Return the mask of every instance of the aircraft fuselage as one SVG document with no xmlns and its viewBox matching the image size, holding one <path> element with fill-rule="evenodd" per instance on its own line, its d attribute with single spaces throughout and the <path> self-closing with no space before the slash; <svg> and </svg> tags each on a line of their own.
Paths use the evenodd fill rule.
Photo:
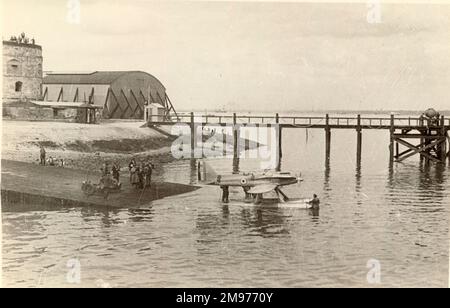
<svg viewBox="0 0 450 308">
<path fill-rule="evenodd" d="M 271 172 L 269 173 L 257 174 L 253 173 L 249 174 L 245 174 L 219 175 L 216 180 L 215 185 L 224 186 L 254 187 L 260 185 L 274 184 L 280 186 L 290 185 L 298 183 L 298 179 L 294 176 L 289 173 L 277 172 Z"/>
</svg>

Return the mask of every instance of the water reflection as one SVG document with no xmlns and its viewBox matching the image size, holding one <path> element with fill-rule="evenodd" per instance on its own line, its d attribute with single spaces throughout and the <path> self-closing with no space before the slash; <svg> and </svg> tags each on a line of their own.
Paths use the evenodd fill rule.
<svg viewBox="0 0 450 308">
<path fill-rule="evenodd" d="M 405 164 L 397 164 L 389 169 L 387 183 L 389 202 L 398 204 L 404 198 L 404 203 L 416 208 L 422 212 L 429 212 L 436 211 L 436 208 L 443 210 L 444 201 L 448 194 L 446 184 L 448 179 L 446 178 L 447 174 L 445 164 L 416 163 L 417 164 L 413 163 Z"/>
<path fill-rule="evenodd" d="M 355 176 L 356 181 L 355 182 L 356 186 L 355 187 L 357 193 L 360 193 L 361 191 L 361 184 L 362 172 L 362 168 L 360 164 L 358 167 L 357 165 Z"/>
<path fill-rule="evenodd" d="M 189 183 L 191 185 L 195 185 L 193 184 L 197 183 L 198 177 L 197 161 L 194 159 L 190 159 L 190 167 L 189 172 L 190 170 Z"/>
<path fill-rule="evenodd" d="M 196 229 L 200 235 L 200 241 L 210 239 L 227 230 L 230 226 L 231 221 L 239 221 L 239 224 L 242 230 L 246 230 L 246 234 L 253 236 L 272 237 L 280 235 L 286 235 L 290 233 L 287 226 L 286 219 L 291 216 L 285 213 L 286 212 L 278 208 L 243 207 L 239 212 L 232 215 L 228 206 L 224 205 L 221 209 L 220 215 L 206 214 L 197 215 L 196 224 Z M 240 227 L 233 223 L 233 228 Z"/>
<path fill-rule="evenodd" d="M 360 164 L 359 164 L 356 169 L 355 180 L 355 191 L 357 200 L 356 202 L 358 206 L 362 206 L 363 205 L 362 190 L 362 186 L 361 182 L 362 178 L 362 168 Z"/>
<path fill-rule="evenodd" d="M 222 205 L 222 218 L 225 220 L 229 220 L 230 217 L 230 213 L 229 206 L 225 204 L 226 205 Z"/>
<path fill-rule="evenodd" d="M 392 187 L 394 186 L 394 176 L 395 174 L 394 165 L 390 163 L 388 167 L 388 180 L 387 184 L 388 188 L 391 188 L 390 190 L 391 196 L 392 194 Z"/>
<path fill-rule="evenodd" d="M 47 216 L 44 212 L 25 212 L 23 213 L 19 213 L 17 217 L 13 218 L 9 218 L 6 222 L 2 214 L 2 228 L 5 233 L 19 234 L 21 230 L 25 229 L 28 234 L 33 234 L 46 235 L 46 229 L 43 225 L 42 222 L 46 220 Z"/>
<path fill-rule="evenodd" d="M 328 200 L 329 198 L 330 200 L 332 190 L 331 187 L 330 182 L 331 170 L 329 162 L 325 164 L 324 180 L 323 191 L 324 195 L 323 198 Z"/>
<path fill-rule="evenodd" d="M 132 222 L 150 222 L 153 220 L 154 214 L 154 209 L 150 207 L 151 208 L 132 208 L 128 209 L 128 220 Z"/>
<path fill-rule="evenodd" d="M 115 225 L 121 224 L 123 222 L 118 216 L 121 210 L 120 209 L 102 208 L 90 208 L 84 207 L 80 209 L 80 214 L 81 218 L 84 222 L 89 223 L 93 220 L 97 220 L 97 217 L 100 217 L 101 227 L 105 228 L 109 228 Z"/>
<path fill-rule="evenodd" d="M 225 237 L 230 225 L 230 220 L 228 212 L 227 214 L 227 209 L 223 206 L 221 215 L 217 215 L 209 213 L 201 213 L 197 216 L 196 221 L 195 228 L 199 236 L 197 240 L 197 243 L 208 245 L 214 243 L 221 242 L 224 236 Z"/>
<path fill-rule="evenodd" d="M 283 209 L 277 208 L 269 208 L 271 209 L 255 207 L 251 207 L 249 208 L 243 208 L 240 212 L 240 219 L 243 225 L 250 233 L 250 235 L 256 235 L 264 237 L 271 237 L 279 235 L 285 235 L 289 234 L 289 230 L 287 229 L 286 218 L 289 217 Z"/>
<path fill-rule="evenodd" d="M 311 156 L 302 157 L 290 147 L 286 147 L 283 162 L 285 170 L 302 170 L 306 181 L 301 185 L 309 190 L 307 198 L 314 192 L 318 193 L 322 202 L 320 211 L 300 209 L 267 209 L 250 206 L 222 205 L 216 198 L 217 189 L 203 188 L 189 195 L 181 195 L 154 201 L 151 208 L 127 209 L 73 209 L 40 213 L 3 213 L 5 280 L 9 286 L 33 286 L 45 266 L 62 263 L 54 271 L 64 283 L 67 272 L 65 261 L 74 256 L 80 256 L 83 262 L 89 259 L 89 270 L 83 276 L 83 287 L 100 278 L 122 287 L 139 286 L 246 286 L 276 287 L 317 286 L 366 286 L 366 261 L 371 258 L 381 259 L 383 266 L 383 286 L 421 286 L 425 280 L 431 286 L 446 286 L 448 282 L 448 238 L 449 166 L 420 165 L 418 160 L 394 165 L 386 171 L 388 160 L 375 158 L 363 160 L 362 168 L 356 168 L 345 152 L 344 144 L 335 151 L 336 159 L 324 167 L 322 160 L 318 161 L 315 154 L 322 151 L 322 138 L 309 138 Z M 198 169 L 187 160 L 173 162 L 160 167 L 161 176 L 154 176 L 159 180 L 187 183 L 196 181 Z M 232 164 L 229 159 L 217 163 L 219 172 L 231 172 Z M 254 166 L 245 159 L 240 160 L 240 170 L 253 170 Z M 286 188 L 289 195 L 299 197 L 297 187 Z M 50 279 L 42 282 L 41 286 L 48 286 Z M 293 138 L 291 144 L 297 142 L 299 138 Z"/>
<path fill-rule="evenodd" d="M 313 208 L 309 209 L 309 215 L 313 217 L 312 221 L 316 222 L 317 224 L 319 221 L 320 208 L 318 206 L 317 208 Z"/>
</svg>

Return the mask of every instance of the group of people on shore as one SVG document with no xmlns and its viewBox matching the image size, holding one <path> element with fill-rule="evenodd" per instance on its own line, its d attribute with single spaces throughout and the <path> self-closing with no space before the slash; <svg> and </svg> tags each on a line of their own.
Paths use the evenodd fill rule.
<svg viewBox="0 0 450 308">
<path fill-rule="evenodd" d="M 102 175 L 103 177 L 108 176 L 110 176 L 118 182 L 120 182 L 120 170 L 121 168 L 119 163 L 118 162 L 114 162 L 110 169 L 110 165 L 109 162 L 105 161 L 101 169 Z"/>
<path fill-rule="evenodd" d="M 40 165 L 46 166 L 50 166 L 65 167 L 65 163 L 64 159 L 60 159 L 52 157 L 53 156 L 46 157 L 46 151 L 43 145 L 40 148 Z"/>
<path fill-rule="evenodd" d="M 128 166 L 130 175 L 130 183 L 138 189 L 143 189 L 151 186 L 152 174 L 155 167 L 153 163 L 148 159 L 144 161 L 137 162 L 133 157 Z M 102 175 L 101 182 L 104 181 L 113 180 L 117 183 L 120 183 L 120 175 L 121 167 L 119 163 L 117 162 L 112 163 L 112 165 L 106 160 L 101 168 Z M 47 154 L 44 146 L 40 146 L 40 165 L 47 166 L 55 166 L 64 167 L 65 163 L 63 159 L 56 159 L 51 156 L 47 158 Z"/>
<path fill-rule="evenodd" d="M 121 186 L 120 179 L 120 168 L 121 168 L 118 162 L 114 162 L 110 169 L 110 165 L 108 161 L 105 161 L 102 167 L 101 168 L 102 176 L 100 180 L 100 184 L 102 188 L 108 188 L 112 189 L 119 188 L 119 190 Z"/>
<path fill-rule="evenodd" d="M 143 189 L 151 186 L 152 174 L 154 167 L 153 163 L 148 159 L 148 160 L 137 163 L 134 157 L 130 162 L 128 166 L 129 171 L 130 175 L 130 181 L 131 185 L 138 189 Z M 110 166 L 106 161 L 101 169 L 102 173 L 102 179 L 109 178 L 113 179 L 116 183 L 120 183 L 120 175 L 121 167 L 119 163 L 115 162 Z"/>
<path fill-rule="evenodd" d="M 138 163 L 134 157 L 130 162 L 128 167 L 130 174 L 130 183 L 138 189 L 143 189 L 151 186 L 152 173 L 154 168 L 153 164 L 150 160 L 142 161 Z"/>
</svg>

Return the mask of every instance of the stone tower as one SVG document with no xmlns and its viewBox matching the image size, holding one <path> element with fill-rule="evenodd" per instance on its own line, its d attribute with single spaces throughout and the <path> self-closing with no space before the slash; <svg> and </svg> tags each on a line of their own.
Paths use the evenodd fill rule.
<svg viewBox="0 0 450 308">
<path fill-rule="evenodd" d="M 40 99 L 42 95 L 43 67 L 42 47 L 35 44 L 34 39 L 28 39 L 23 32 L 19 37 L 13 37 L 8 41 L 3 41 L 3 93 L 2 102 L 7 104 L 12 102 L 34 100 Z"/>
</svg>

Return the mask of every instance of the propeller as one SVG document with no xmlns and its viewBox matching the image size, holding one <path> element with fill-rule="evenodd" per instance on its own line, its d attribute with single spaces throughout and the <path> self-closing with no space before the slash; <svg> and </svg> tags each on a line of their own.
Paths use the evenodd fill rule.
<svg viewBox="0 0 450 308">
<path fill-rule="evenodd" d="M 298 174 L 295 175 L 297 179 L 298 182 L 303 182 L 304 180 L 302 177 L 302 173 L 301 172 L 297 175 Z"/>
</svg>

